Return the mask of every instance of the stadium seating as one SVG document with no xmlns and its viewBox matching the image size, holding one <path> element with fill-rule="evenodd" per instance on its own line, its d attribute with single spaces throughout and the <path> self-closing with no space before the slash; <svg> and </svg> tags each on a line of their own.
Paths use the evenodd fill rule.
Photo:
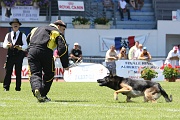
<svg viewBox="0 0 180 120">
<path fill-rule="evenodd" d="M 175 10 L 180 9 L 180 0 L 144 0 L 144 5 L 141 11 L 139 10 L 134 10 L 129 4 L 128 7 L 130 10 L 131 17 L 132 21 L 128 21 L 127 19 L 127 15 L 125 12 L 124 16 L 125 20 L 121 21 L 117 5 L 118 5 L 118 0 L 113 0 L 114 4 L 114 8 L 109 8 L 104 11 L 103 7 L 102 0 L 75 0 L 78 1 L 84 1 L 85 9 L 86 10 L 81 12 L 73 11 L 61 11 L 59 12 L 57 4 L 57 0 L 51 0 L 51 4 L 50 11 L 45 8 L 41 8 L 40 11 L 40 16 L 47 16 L 48 19 L 52 16 L 81 16 L 90 18 L 92 22 L 94 18 L 101 17 L 105 16 L 105 17 L 110 19 L 113 24 L 110 28 L 117 29 L 156 29 L 157 24 L 157 20 L 171 20 L 172 18 L 172 11 L 177 11 Z M 1 6 L 0 8 L 0 16 L 1 14 Z M 91 25 L 91 28 L 94 28 L 93 25 Z M 73 23 L 69 23 L 67 24 L 71 24 Z M 70 21 L 72 20 L 67 20 Z"/>
<path fill-rule="evenodd" d="M 153 0 L 153 5 L 155 13 L 156 20 L 171 20 L 172 18 L 172 11 L 177 11 L 175 10 L 180 9 L 180 0 Z"/>
</svg>

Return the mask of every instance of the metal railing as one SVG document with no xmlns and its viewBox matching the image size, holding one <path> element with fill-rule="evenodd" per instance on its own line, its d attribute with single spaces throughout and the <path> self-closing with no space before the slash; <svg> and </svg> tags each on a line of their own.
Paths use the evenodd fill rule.
<svg viewBox="0 0 180 120">
<path fill-rule="evenodd" d="M 172 11 L 177 11 L 175 10 L 180 9 L 180 1 L 178 0 L 154 0 L 152 1 L 155 14 L 156 20 L 171 20 L 172 18 Z"/>
</svg>

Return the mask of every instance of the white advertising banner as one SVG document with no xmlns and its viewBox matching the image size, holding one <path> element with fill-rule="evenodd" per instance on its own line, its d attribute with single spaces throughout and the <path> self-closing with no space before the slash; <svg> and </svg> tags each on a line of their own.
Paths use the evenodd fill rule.
<svg viewBox="0 0 180 120">
<path fill-rule="evenodd" d="M 147 62 L 148 61 L 138 60 L 119 60 L 115 62 L 115 66 L 116 68 L 115 70 L 117 75 L 123 77 L 131 78 L 133 79 L 144 80 L 140 77 L 141 75 L 142 66 L 143 67 L 149 67 L 153 69 L 157 72 L 158 72 L 158 77 L 151 80 L 156 81 L 163 81 L 164 79 L 164 75 L 161 73 L 164 71 L 159 68 L 162 66 L 163 66 L 163 61 Z M 104 65 L 108 67 L 105 62 L 103 62 L 103 66 Z"/>
<path fill-rule="evenodd" d="M 38 21 L 39 19 L 39 9 L 38 7 L 30 6 L 16 6 L 12 7 L 2 7 L 2 21 L 10 21 L 15 18 L 17 18 L 21 21 Z"/>
<path fill-rule="evenodd" d="M 81 63 L 78 65 L 69 69 L 70 70 L 64 70 L 61 63 L 59 58 L 58 57 L 55 61 L 55 77 L 64 77 L 64 80 L 67 82 L 97 82 L 97 79 L 101 79 L 105 77 L 109 71 L 107 68 L 115 68 L 116 75 L 127 78 L 130 78 L 140 80 L 144 80 L 140 77 L 141 75 L 142 66 L 143 67 L 149 67 L 153 69 L 158 72 L 158 77 L 151 80 L 156 81 L 163 81 L 164 79 L 164 75 L 162 74 L 163 70 L 160 69 L 162 65 L 163 67 L 163 61 L 147 62 L 148 61 L 138 60 L 120 60 L 116 61 L 113 63 L 103 62 L 103 66 L 102 64 L 92 63 Z M 27 78 L 29 77 L 28 68 L 28 63 L 27 58 L 24 58 L 22 69 L 22 78 Z M 13 68 L 12 78 L 16 78 L 15 71 Z"/>
<path fill-rule="evenodd" d="M 70 11 L 85 11 L 84 6 L 84 2 L 82 1 L 58 1 L 58 8 L 59 10 Z"/>
<path fill-rule="evenodd" d="M 64 73 L 64 70 L 61 63 L 59 58 L 58 57 L 55 61 L 55 77 L 63 77 Z M 22 78 L 29 78 L 28 63 L 27 58 L 24 58 L 23 63 L 22 69 L 22 73 L 20 74 L 22 74 Z M 13 69 L 12 76 L 12 78 L 16 78 L 15 69 Z"/>
<path fill-rule="evenodd" d="M 70 68 L 70 69 L 65 71 L 64 74 L 64 80 L 67 82 L 97 82 L 98 79 L 101 79 L 105 77 L 106 75 L 107 77 L 108 69 L 106 67 L 101 64 L 91 63 L 80 63 L 78 66 Z"/>
</svg>

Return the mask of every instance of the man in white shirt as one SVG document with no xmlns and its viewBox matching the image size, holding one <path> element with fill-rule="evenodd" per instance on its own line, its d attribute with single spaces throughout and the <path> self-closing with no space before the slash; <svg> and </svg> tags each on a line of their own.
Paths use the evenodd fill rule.
<svg viewBox="0 0 180 120">
<path fill-rule="evenodd" d="M 128 14 L 128 20 L 131 20 L 130 15 L 130 11 L 127 7 L 126 5 L 127 5 L 126 1 L 124 0 L 119 0 L 118 3 L 118 7 L 121 18 L 122 21 L 124 21 L 124 14 L 123 13 L 127 12 Z"/>
<path fill-rule="evenodd" d="M 134 46 L 130 48 L 128 55 L 128 59 L 131 60 L 135 59 L 135 54 L 138 49 L 139 41 L 136 41 Z"/>
<path fill-rule="evenodd" d="M 178 46 L 178 51 L 177 51 L 179 58 L 179 67 L 180 65 L 180 43 Z"/>
<path fill-rule="evenodd" d="M 114 61 L 118 59 L 117 53 L 115 49 L 115 46 L 113 44 L 108 51 L 106 53 L 105 62 L 110 62 Z"/>
<path fill-rule="evenodd" d="M 178 47 L 176 46 L 174 46 L 172 50 L 169 52 L 165 62 L 165 64 L 171 64 L 172 66 L 173 67 L 174 67 L 179 64 L 178 61 L 179 61 L 179 57 L 177 51 L 178 51 Z"/>
<path fill-rule="evenodd" d="M 138 59 L 140 55 L 143 51 L 143 45 L 141 44 L 138 45 L 138 49 L 135 53 L 135 55 L 134 59 Z"/>
<path fill-rule="evenodd" d="M 18 30 L 21 24 L 17 18 L 14 18 L 9 24 L 11 25 L 12 29 L 12 31 L 6 34 L 3 44 L 3 48 L 8 49 L 7 55 L 7 59 L 5 67 L 6 72 L 3 85 L 4 91 L 9 91 L 10 87 L 11 80 L 11 76 L 13 71 L 13 67 L 15 66 L 16 78 L 16 85 L 15 90 L 17 91 L 21 91 L 21 75 L 23 59 L 25 55 L 25 52 L 24 52 L 27 48 L 27 46 L 26 35 Z"/>
</svg>

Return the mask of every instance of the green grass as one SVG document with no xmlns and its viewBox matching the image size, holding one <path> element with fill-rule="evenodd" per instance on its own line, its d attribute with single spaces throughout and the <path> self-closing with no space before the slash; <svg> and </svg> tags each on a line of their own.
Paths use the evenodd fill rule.
<svg viewBox="0 0 180 120">
<path fill-rule="evenodd" d="M 158 99 L 158 103 L 143 103 L 143 97 L 133 98 L 132 100 L 135 102 L 127 103 L 125 101 L 125 97 L 120 93 L 118 102 L 113 99 L 113 95 L 114 91 L 106 87 L 102 87 L 98 86 L 98 83 L 81 83 L 59 82 L 54 82 L 48 95 L 52 100 L 52 102 L 44 103 L 38 103 L 35 97 L 32 95 L 29 82 L 22 82 L 22 91 L 17 93 L 14 89 L 15 85 L 14 81 L 11 85 L 11 88 L 9 92 L 0 91 L 0 120 L 61 120 L 121 120 L 180 120 L 180 82 L 168 83 L 170 82 L 160 82 L 162 86 L 170 96 L 171 93 L 173 96 L 173 103 L 166 103 L 162 96 Z"/>
</svg>

